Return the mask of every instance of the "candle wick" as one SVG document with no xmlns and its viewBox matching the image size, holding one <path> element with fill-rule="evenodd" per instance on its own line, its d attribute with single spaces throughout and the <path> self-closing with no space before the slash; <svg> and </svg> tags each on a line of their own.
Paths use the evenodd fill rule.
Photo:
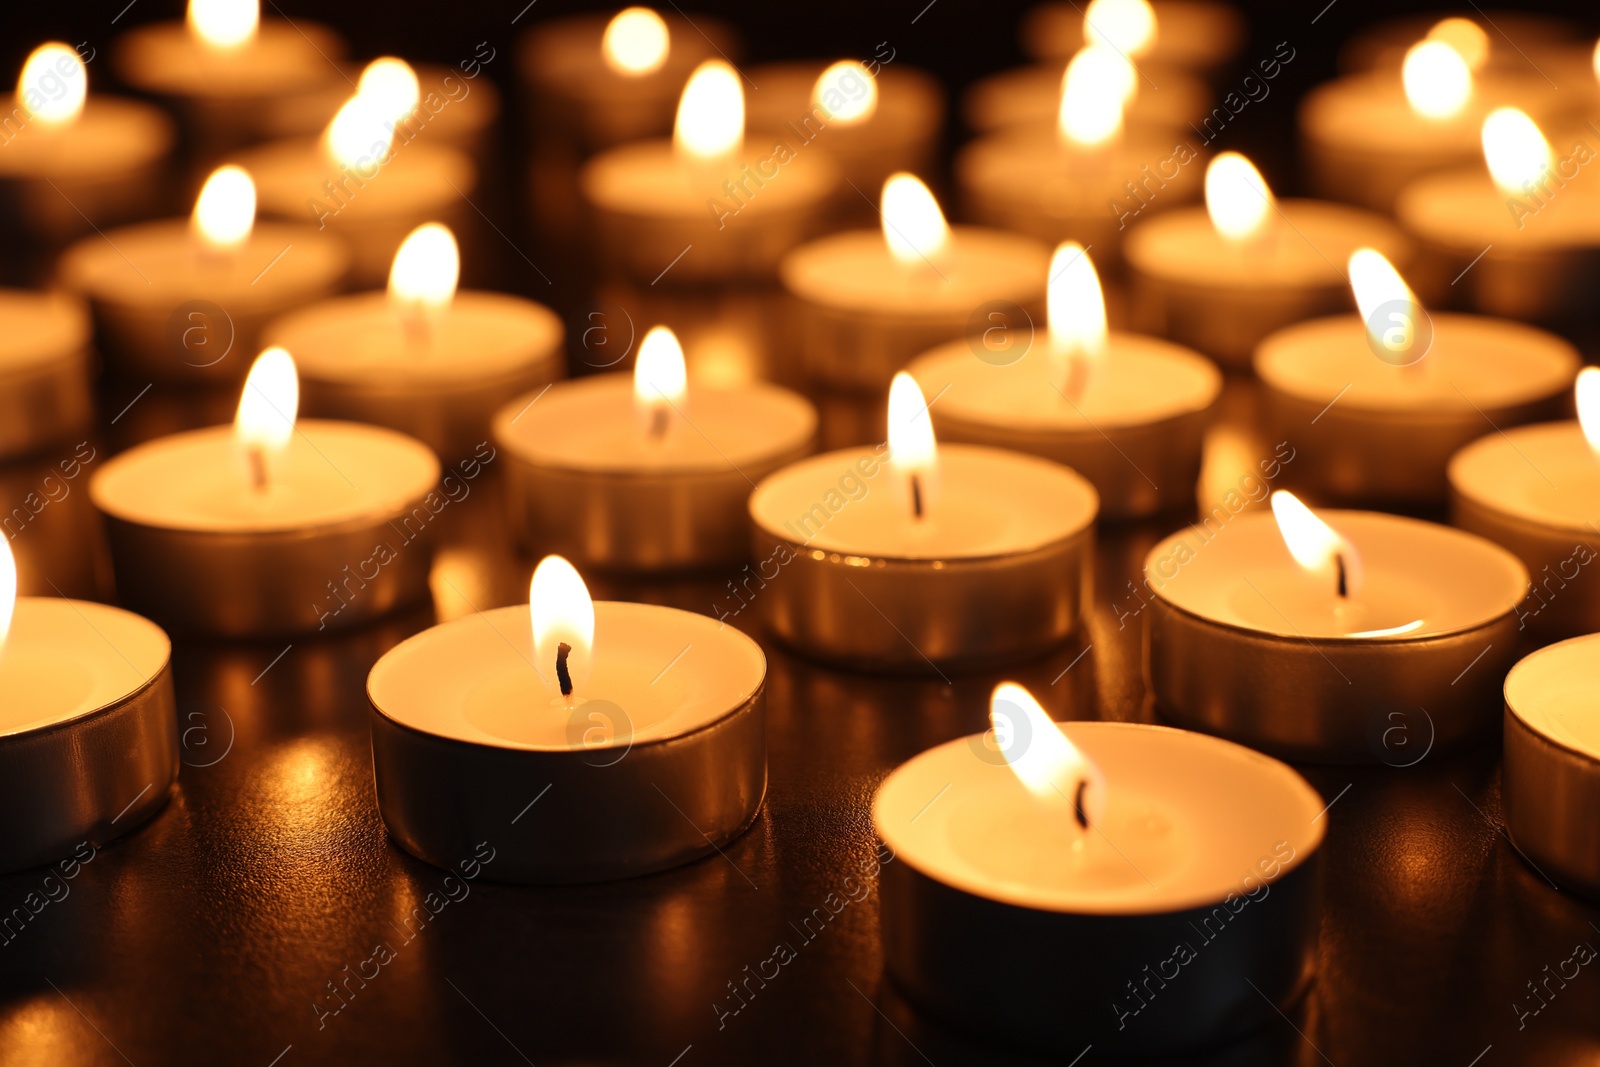
<svg viewBox="0 0 1600 1067">
<path fill-rule="evenodd" d="M 1341 599 L 1348 598 L 1348 575 L 1346 563 L 1342 554 L 1334 554 L 1334 561 L 1336 570 L 1337 596 Z"/>
<path fill-rule="evenodd" d="M 1074 816 L 1081 828 L 1085 830 L 1089 829 L 1089 821 L 1085 804 L 1085 795 L 1089 785 L 1087 780 L 1080 779 L 1075 790 L 1073 803 L 1074 807 Z"/>
<path fill-rule="evenodd" d="M 568 663 L 569 657 L 573 647 L 564 641 L 558 645 L 556 663 L 556 671 L 560 690 L 563 696 L 572 696 L 573 686 Z"/>
<path fill-rule="evenodd" d="M 669 422 L 669 413 L 665 405 L 658 405 L 652 408 L 649 430 L 649 436 L 653 439 L 662 439 L 666 434 Z"/>
<path fill-rule="evenodd" d="M 253 446 L 247 449 L 247 455 L 251 474 L 252 486 L 256 492 L 264 492 L 268 486 L 268 474 L 265 454 L 263 449 L 259 446 Z"/>
<path fill-rule="evenodd" d="M 910 476 L 910 485 L 912 500 L 913 517 L 920 521 L 924 516 L 924 506 L 920 476 L 913 472 Z"/>
<path fill-rule="evenodd" d="M 431 326 L 426 308 L 419 301 L 408 305 L 399 315 L 403 334 L 411 346 L 419 348 L 431 347 Z"/>
</svg>

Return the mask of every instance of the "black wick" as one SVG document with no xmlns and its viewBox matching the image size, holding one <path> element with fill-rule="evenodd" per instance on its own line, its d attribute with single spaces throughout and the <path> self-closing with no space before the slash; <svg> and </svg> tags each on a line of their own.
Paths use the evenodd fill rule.
<svg viewBox="0 0 1600 1067">
<path fill-rule="evenodd" d="M 1346 562 L 1342 554 L 1335 554 L 1334 559 L 1336 569 L 1337 595 L 1341 600 L 1348 597 L 1348 579 Z"/>
<path fill-rule="evenodd" d="M 1090 827 L 1085 804 L 1085 795 L 1090 783 L 1086 780 L 1080 780 L 1077 785 L 1074 796 L 1074 815 L 1080 827 L 1086 830 Z"/>
<path fill-rule="evenodd" d="M 920 476 L 913 473 L 910 477 L 910 485 L 912 497 L 912 503 L 914 518 L 921 519 L 924 513 Z"/>
<path fill-rule="evenodd" d="M 668 409 L 664 406 L 657 406 L 652 411 L 649 433 L 652 438 L 660 438 L 664 436 L 668 427 Z"/>
<path fill-rule="evenodd" d="M 572 649 L 571 645 L 562 641 L 558 646 L 556 664 L 556 670 L 559 686 L 563 696 L 570 696 L 574 690 L 568 664 L 569 655 Z"/>
</svg>

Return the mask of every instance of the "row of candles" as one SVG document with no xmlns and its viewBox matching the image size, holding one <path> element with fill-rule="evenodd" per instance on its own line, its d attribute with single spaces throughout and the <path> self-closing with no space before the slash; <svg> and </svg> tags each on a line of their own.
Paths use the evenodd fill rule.
<svg viewBox="0 0 1600 1067">
<path fill-rule="evenodd" d="M 1307 761 L 1370 759 L 1370 708 L 1399 702 L 1427 708 L 1442 742 L 1482 735 L 1505 705 L 1507 818 L 1517 841 L 1542 864 L 1591 892 L 1597 855 L 1570 815 L 1600 797 L 1600 748 L 1588 702 L 1596 638 L 1556 644 L 1511 668 L 1528 577 L 1571 563 L 1600 477 L 1600 371 L 1579 372 L 1571 345 L 1507 319 L 1427 312 L 1394 264 L 1437 236 L 1400 208 L 1403 230 L 1371 212 L 1316 202 L 1276 202 L 1261 175 L 1242 156 L 1216 156 L 1204 170 L 1205 206 L 1136 223 L 1123 243 L 1061 241 L 1064 206 L 1098 202 L 1131 172 L 1137 80 L 1111 59 L 1195 46 L 1208 32 L 1158 34 L 1163 12 L 1226 24 L 1226 8 L 1095 0 L 1082 36 L 1104 37 L 1066 67 L 1056 132 L 997 133 L 958 162 L 967 200 L 1003 228 L 949 227 L 930 190 L 907 172 L 883 182 L 881 228 L 807 239 L 849 160 L 818 147 L 708 221 L 706 192 L 747 173 L 740 77 L 724 61 L 707 60 L 688 73 L 672 141 L 626 143 L 585 165 L 579 181 L 605 244 L 625 271 L 659 271 L 685 244 L 704 245 L 677 281 L 775 276 L 796 303 L 798 334 L 811 378 L 838 389 L 887 392 L 888 443 L 814 455 L 818 414 L 806 398 L 776 386 L 692 384 L 672 331 L 652 329 L 631 371 L 563 382 L 558 317 L 530 300 L 465 290 L 452 228 L 439 223 L 442 186 L 472 186 L 470 163 L 452 148 L 390 140 L 395 124 L 418 111 L 418 80 L 398 61 L 379 61 L 339 109 L 325 136 L 245 151 L 214 172 L 187 220 L 146 223 L 86 241 L 65 253 L 61 282 L 87 299 L 118 366 L 167 379 L 238 384 L 233 425 L 180 433 L 131 448 L 94 474 L 90 496 L 105 519 L 126 609 L 17 594 L 18 575 L 0 543 L 0 775 L 15 801 L 0 828 L 6 867 L 49 860 L 89 829 L 106 836 L 132 760 L 155 781 L 176 775 L 176 728 L 165 631 L 245 637 L 317 631 L 351 559 L 376 560 L 332 624 L 343 628 L 426 595 L 428 499 L 442 468 L 486 436 L 504 455 L 512 520 L 525 546 L 548 555 L 535 570 L 528 601 L 431 627 L 383 655 L 369 677 L 377 799 L 394 837 L 415 855 L 447 867 L 522 802 L 529 782 L 552 782 L 564 799 L 518 828 L 496 877 L 540 883 L 650 873 L 689 860 L 738 835 L 757 816 L 765 790 L 764 656 L 753 640 L 710 617 L 644 604 L 592 602 L 572 558 L 584 567 L 637 572 L 733 565 L 748 558 L 777 562 L 759 597 L 770 630 L 820 660 L 866 670 L 936 670 L 1005 664 L 1056 648 L 1079 627 L 1098 520 L 1141 517 L 1192 503 L 1203 434 L 1223 386 L 1218 363 L 1253 367 L 1263 385 L 1269 425 L 1293 427 L 1295 481 L 1325 499 L 1451 502 L 1459 529 L 1374 512 L 1311 510 L 1289 491 L 1271 509 L 1175 533 L 1148 553 L 1150 684 L 1171 721 L 1206 731 L 1051 721 L 1030 694 L 1009 682 L 995 690 L 992 731 L 922 754 L 880 788 L 873 813 L 878 834 L 904 862 L 886 868 L 881 886 L 889 971 L 924 1005 L 1051 1047 L 1101 1031 L 1091 1015 L 1196 920 L 1242 899 L 1241 872 L 1275 884 L 1266 935 L 1223 967 L 1259 987 L 1226 1004 L 1177 993 L 1188 1014 L 1177 1030 L 1127 1040 L 1195 1045 L 1230 1035 L 1297 987 L 1315 922 L 1310 886 L 1323 825 L 1320 799 L 1289 767 L 1232 743 Z M 86 410 L 85 312 L 75 299 L 7 295 L 15 338 L 0 352 L 0 383 L 28 391 L 39 410 L 81 420 Z M 168 92 L 211 93 L 217 77 L 270 94 L 288 44 L 220 0 L 191 6 L 191 28 L 144 31 L 141 48 L 244 49 L 242 63 L 165 63 L 208 73 Z M 1532 118 L 1511 107 L 1486 112 L 1480 128 L 1488 169 L 1439 190 L 1451 218 L 1481 220 L 1538 180 L 1552 159 Z M 65 47 L 37 53 L 22 80 L 40 172 L 99 157 L 63 133 L 95 112 Z M 1427 120 L 1457 125 L 1474 88 L 1459 29 L 1443 28 L 1404 61 L 1409 104 Z M 631 8 L 606 26 L 579 63 L 578 92 L 668 66 L 667 21 Z M 264 350 L 241 377 L 242 359 L 173 364 L 164 333 L 174 300 L 212 299 L 230 313 L 241 351 Z M 1095 262 L 1123 260 L 1168 339 L 1109 329 Z M 893 105 L 861 65 L 828 68 L 815 90 L 830 119 L 847 127 Z M 962 337 L 973 308 L 992 300 L 1043 314 L 1046 338 L 1013 353 Z M 370 168 L 331 220 L 331 233 L 256 221 L 352 168 Z M 1020 1011 L 1024 1000 L 977 984 L 995 968 L 1039 975 L 1055 1009 Z M 1598 630 L 1593 598 L 1569 597 L 1537 623 L 1554 637 Z M 63 427 L 44 418 L 3 442 L 10 455 L 57 441 Z M 80 90 L 74 99 L 27 99 L 43 68 Z M 84 765 L 89 732 L 115 731 L 106 766 Z M 387 292 L 333 295 L 388 268 Z M 1539 422 L 1558 413 L 1577 380 L 1579 422 Z M 165 801 L 158 789 L 116 830 L 135 825 Z M 77 809 L 40 816 L 70 781 Z M 1097 77 L 1134 84 L 1106 107 Z M 1417 176 L 1398 202 L 1434 203 Z M 621 129 L 638 95 L 598 95 L 617 104 Z M 654 819 L 664 781 L 679 810 Z M 610 725 L 598 747 L 574 720 Z"/>
</svg>

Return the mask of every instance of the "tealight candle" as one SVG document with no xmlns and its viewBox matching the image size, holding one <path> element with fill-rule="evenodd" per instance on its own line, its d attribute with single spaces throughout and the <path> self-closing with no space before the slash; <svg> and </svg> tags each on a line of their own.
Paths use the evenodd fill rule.
<svg viewBox="0 0 1600 1067">
<path fill-rule="evenodd" d="M 1019 36 L 1025 50 L 1036 59 L 1065 59 L 1086 44 L 1103 43 L 1142 63 L 1210 73 L 1224 66 L 1238 54 L 1247 36 L 1247 25 L 1236 8 L 1213 0 L 1094 0 L 1085 8 L 1073 3 L 1050 2 L 1038 5 L 1023 15 Z"/>
<path fill-rule="evenodd" d="M 300 371 L 302 408 L 308 415 L 373 423 L 393 428 L 421 440 L 446 459 L 469 455 L 487 438 L 490 420 L 507 396 L 546 386 L 564 373 L 563 326 L 558 316 L 538 303 L 507 294 L 456 290 L 460 265 L 457 244 L 447 226 L 429 223 L 410 234 L 395 255 L 387 291 L 336 298 L 284 316 L 266 328 L 267 343 L 293 351 Z"/>
<path fill-rule="evenodd" d="M 479 612 L 433 627 L 391 649 L 374 666 L 368 681 L 378 806 L 390 833 L 409 853 L 450 869 L 493 830 L 496 858 L 489 878 L 511 882 L 571 883 L 630 877 L 675 867 L 720 849 L 752 824 L 766 791 L 764 656 L 751 638 L 708 617 L 663 606 L 591 600 L 582 579 L 566 560 L 554 555 L 541 561 L 530 584 L 529 605 Z"/>
<path fill-rule="evenodd" d="M 1329 498 L 1415 508 L 1444 503 L 1447 495 L 1446 465 L 1461 446 L 1497 429 L 1558 416 L 1579 361 L 1577 351 L 1563 339 L 1517 322 L 1471 315 L 1426 313 L 1393 267 L 1377 252 L 1364 248 L 1351 255 L 1348 269 L 1360 314 L 1317 319 L 1284 329 L 1262 341 L 1253 363 L 1263 385 L 1261 415 L 1269 440 L 1293 439 L 1299 456 L 1285 475 L 1292 484 L 1308 487 Z"/>
<path fill-rule="evenodd" d="M 632 375 L 617 373 L 591 376 L 520 397 L 503 406 L 493 421 L 493 441 L 506 452 L 506 483 L 512 527 L 526 547 L 554 550 L 602 568 L 630 571 L 688 570 L 739 562 L 749 549 L 745 505 L 757 480 L 813 450 L 817 413 L 804 397 L 765 383 L 720 387 L 688 382 L 682 349 L 672 331 L 658 326 L 644 335 Z"/>
<path fill-rule="evenodd" d="M 1507 831 L 1518 849 L 1542 874 L 1593 897 L 1600 897 L 1600 834 L 1591 815 L 1600 803 L 1600 714 L 1596 711 L 1600 688 L 1600 635 L 1591 634 L 1557 643 L 1532 653 L 1512 667 L 1505 681 L 1503 798 Z"/>
<path fill-rule="evenodd" d="M 1382 21 L 1352 36 L 1339 52 L 1339 67 L 1349 71 L 1400 69 L 1409 50 L 1421 40 L 1441 40 L 1457 50 L 1472 71 L 1518 67 L 1529 70 L 1530 55 L 1542 57 L 1581 36 L 1578 25 L 1549 15 L 1517 10 L 1495 9 L 1491 20 L 1481 13 L 1454 15 L 1441 19 L 1429 14 L 1408 16 Z"/>
<path fill-rule="evenodd" d="M 274 100 L 337 81 L 346 84 L 336 63 L 343 55 L 343 43 L 332 29 L 309 20 L 261 19 L 259 0 L 189 0 L 185 22 L 161 21 L 129 30 L 116 43 L 110 59 L 119 79 L 139 91 L 169 99 L 183 115 L 202 154 L 213 157 L 265 135 L 264 121 Z"/>
<path fill-rule="evenodd" d="M 1209 523 L 1178 532 L 1155 546 L 1146 557 L 1143 581 L 1151 608 L 1147 625 L 1148 673 L 1159 712 L 1181 725 L 1214 732 L 1279 756 L 1318 762 L 1372 762 L 1381 758 L 1388 711 L 1424 709 L 1438 745 L 1460 741 L 1489 729 L 1498 711 L 1494 686 L 1511 662 L 1517 625 L 1514 612 L 1528 585 L 1528 573 L 1512 554 L 1486 540 L 1451 528 L 1404 517 L 1353 511 L 1313 512 L 1281 489 L 1272 495 L 1272 513 L 1239 513 L 1223 532 Z"/>
<path fill-rule="evenodd" d="M 245 381 L 234 425 L 181 432 L 137 446 L 107 461 L 90 482 L 90 497 L 105 518 L 119 594 L 124 602 L 178 630 L 231 637 L 274 635 L 346 627 L 427 597 L 432 521 L 442 507 L 432 487 L 440 474 L 439 462 L 421 442 L 379 427 L 329 421 L 296 421 L 297 385 L 292 358 L 281 349 L 269 349 L 259 357 Z"/>
<path fill-rule="evenodd" d="M 1403 189 L 1395 208 L 1399 223 L 1420 242 L 1424 261 L 1440 280 L 1457 280 L 1451 290 L 1464 305 L 1489 313 L 1534 320 L 1570 318 L 1587 322 L 1600 251 L 1600 185 L 1579 169 L 1597 153 L 1592 131 L 1582 133 L 1559 161 L 1537 124 L 1524 111 L 1501 107 L 1483 119 L 1481 135 L 1484 167 L 1469 167 L 1420 178 Z"/>
<path fill-rule="evenodd" d="M 886 447 L 829 452 L 791 465 L 761 481 L 750 500 L 752 558 L 761 561 L 761 601 L 771 633 L 805 654 L 864 670 L 916 673 L 1026 659 L 1059 645 L 1075 630 L 1087 595 L 1098 501 L 1093 486 L 1069 469 L 1037 457 L 973 445 L 936 445 L 926 403 L 910 374 L 900 373 L 890 387 Z"/>
<path fill-rule="evenodd" d="M 1243 747 L 1204 735 L 1143 724 L 1051 721 L 1026 688 L 1003 682 L 991 697 L 991 732 L 953 740 L 916 756 L 890 774 L 874 795 L 874 829 L 895 860 L 882 866 L 879 889 L 885 969 L 912 1002 L 950 1027 L 1068 1059 L 1089 1044 L 1110 1054 L 1154 1055 L 1225 1044 L 1268 1021 L 1303 992 L 1311 977 L 1317 934 L 1317 854 L 1327 828 L 1318 793 L 1292 768 Z M 1225 933 L 1227 950 L 1206 947 Z"/>
<path fill-rule="evenodd" d="M 771 278 L 782 255 L 823 226 L 842 183 L 838 167 L 824 150 L 807 145 L 788 131 L 746 133 L 743 90 L 737 72 L 721 59 L 702 62 L 684 88 L 671 140 L 652 139 L 605 150 L 584 165 L 579 178 L 583 201 L 593 214 L 598 233 L 597 253 L 607 267 L 632 279 L 654 284 L 668 277 L 673 285 Z"/>
<path fill-rule="evenodd" d="M 1101 513 L 1108 518 L 1130 518 L 1194 504 L 1205 427 L 1222 389 L 1222 376 L 1213 364 L 1188 349 L 1139 334 L 1107 332 L 1104 299 L 1092 261 L 1083 247 L 1068 242 L 1057 249 L 1049 268 L 1048 342 L 1011 359 L 980 359 L 966 342 L 952 342 L 916 359 L 909 368 L 925 395 L 940 397 L 929 410 L 940 439 L 1014 449 L 1060 462 L 1087 478 L 1099 496 Z"/>
<path fill-rule="evenodd" d="M 793 354 L 810 377 L 831 387 L 859 391 L 880 391 L 911 358 L 937 344 L 987 329 L 993 324 L 983 309 L 992 305 L 1011 328 L 1021 328 L 1018 312 L 1035 322 L 1043 312 L 1048 249 L 1033 239 L 985 228 L 949 226 L 928 188 L 910 174 L 895 174 L 883 185 L 881 230 L 853 230 L 825 237 L 794 250 L 780 265 L 780 279 L 793 304 Z"/>
<path fill-rule="evenodd" d="M 1060 62 L 1028 66 L 1005 71 L 977 81 L 965 95 L 962 111 L 968 125 L 976 131 L 987 132 L 1016 127 L 1050 128 L 1058 121 L 1066 67 Z M 1179 69 L 1162 69 L 1154 75 L 1160 82 L 1152 86 L 1135 68 L 1133 80 L 1124 82 L 1126 120 L 1132 127 L 1177 131 L 1199 126 L 1212 109 L 1213 93 L 1204 81 Z"/>
<path fill-rule="evenodd" d="M 1127 238 L 1124 250 L 1131 277 L 1134 321 L 1147 330 L 1197 348 L 1232 368 L 1245 369 L 1261 339 L 1298 321 L 1343 310 L 1347 296 L 1343 266 L 1357 247 L 1373 247 L 1404 268 L 1411 257 L 1411 244 L 1389 220 L 1364 210 L 1317 200 L 1277 200 L 1256 168 L 1242 155 L 1225 151 L 1211 161 L 1205 174 L 1206 207 L 1173 210 L 1137 225 Z"/>
<path fill-rule="evenodd" d="M 1404 187 L 1426 173 L 1469 163 L 1478 152 L 1480 124 L 1494 108 L 1512 104 L 1546 114 L 1569 105 L 1544 78 L 1532 71 L 1483 72 L 1475 76 L 1459 53 L 1445 40 L 1431 39 L 1418 42 L 1407 54 L 1402 71 L 1384 70 L 1345 76 L 1313 89 L 1301 102 L 1298 119 L 1307 176 L 1313 193 L 1387 212 L 1393 209 Z"/>
<path fill-rule="evenodd" d="M 1016 127 L 982 136 L 959 150 L 954 165 L 956 183 L 969 214 L 977 221 L 1037 237 L 1051 244 L 1071 239 L 1094 249 L 1104 264 L 1118 260 L 1123 233 L 1134 216 L 1165 211 L 1197 199 L 1201 189 L 1200 169 L 1190 165 L 1200 154 L 1187 135 L 1158 127 L 1144 129 L 1124 124 L 1123 110 L 1139 74 L 1127 57 L 1102 44 L 1083 49 L 1072 59 L 1062 80 L 1058 120 L 1053 128 Z"/>
<path fill-rule="evenodd" d="M 83 239 L 65 252 L 56 269 L 61 284 L 87 298 L 95 314 L 101 343 L 116 369 L 129 377 L 145 377 L 182 384 L 238 383 L 248 370 L 250 353 L 258 352 L 262 327 L 272 317 L 338 290 L 350 267 L 350 252 L 341 240 L 307 226 L 256 221 L 256 187 L 249 173 L 234 165 L 214 171 L 200 192 L 191 219 L 143 223 Z"/>
<path fill-rule="evenodd" d="M 1452 523 L 1504 546 L 1523 561 L 1533 579 L 1533 590 L 1518 610 L 1519 628 L 1528 628 L 1548 639 L 1600 632 L 1600 597 L 1594 595 L 1593 580 L 1583 568 L 1600 553 L 1600 428 L 1600 371 L 1589 367 L 1578 374 L 1576 393 L 1579 420 L 1514 427 L 1483 437 L 1461 450 L 1448 464 Z"/>
<path fill-rule="evenodd" d="M 37 452 L 48 445 L 67 443 L 90 424 L 93 408 L 90 386 L 91 325 L 87 308 L 76 298 L 60 292 L 34 292 L 0 289 L 0 321 L 6 324 L 0 335 L 0 461 Z"/>
<path fill-rule="evenodd" d="M 385 77 L 369 79 L 364 75 L 359 90 L 344 103 L 320 139 L 288 138 L 242 151 L 235 160 L 256 178 L 262 213 L 281 218 L 312 222 L 345 238 L 354 249 L 354 282 L 364 286 L 382 285 L 394 250 L 412 229 L 431 218 L 444 220 L 458 233 L 476 213 L 469 202 L 477 181 L 477 168 L 465 154 L 445 144 L 431 142 L 417 123 L 416 78 Z"/>
<path fill-rule="evenodd" d="M 171 122 L 160 110 L 145 103 L 87 91 L 87 68 L 77 52 L 67 44 L 52 42 L 37 47 L 23 66 L 15 95 L 0 96 L 0 113 L 8 116 L 0 136 L 0 182 L 16 200 L 18 214 L 30 230 L 52 242 L 151 213 L 162 200 L 162 172 L 176 136 Z"/>
<path fill-rule="evenodd" d="M 165 805 L 178 770 L 178 740 L 168 638 L 157 625 L 129 612 L 102 604 L 55 597 L 17 597 L 18 574 L 6 537 L 0 537 L 0 690 L 6 697 L 0 704 L 0 873 L 57 860 L 85 840 L 101 845 L 139 826 Z"/>
</svg>

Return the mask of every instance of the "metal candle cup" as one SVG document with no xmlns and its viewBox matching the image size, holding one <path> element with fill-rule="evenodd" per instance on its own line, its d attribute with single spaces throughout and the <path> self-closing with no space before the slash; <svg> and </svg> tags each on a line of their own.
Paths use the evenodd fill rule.
<svg viewBox="0 0 1600 1067">
<path fill-rule="evenodd" d="M 66 294 L 0 290 L 0 318 L 7 326 L 0 338 L 0 459 L 10 459 L 36 452 L 50 445 L 65 443 L 89 425 L 93 414 L 89 380 L 91 327 L 85 306 Z"/>
<path fill-rule="evenodd" d="M 1007 70 L 975 82 L 964 97 L 962 112 L 970 128 L 983 133 L 1015 127 L 1049 128 L 1056 124 L 1060 107 L 1064 64 L 1055 62 Z M 1204 120 L 1213 101 L 1212 91 L 1202 80 L 1177 68 L 1160 70 L 1160 91 L 1139 92 L 1125 105 L 1124 116 L 1130 126 L 1148 131 L 1163 127 L 1178 132 Z"/>
</svg>

